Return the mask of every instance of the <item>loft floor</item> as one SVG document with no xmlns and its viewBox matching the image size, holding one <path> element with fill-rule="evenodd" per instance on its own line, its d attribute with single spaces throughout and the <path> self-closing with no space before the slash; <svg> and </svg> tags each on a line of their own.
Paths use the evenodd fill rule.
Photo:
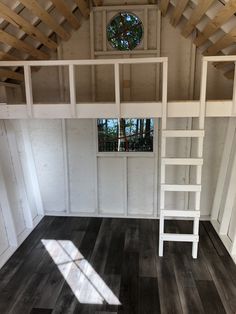
<svg viewBox="0 0 236 314">
<path fill-rule="evenodd" d="M 200 236 L 199 259 L 193 260 L 191 256 L 191 245 L 183 243 L 166 243 L 164 258 L 158 258 L 158 221 L 152 220 L 121 219 L 45 217 L 2 269 L 0 273 L 0 314 L 15 313 L 19 314 L 36 313 L 40 314 L 53 313 L 95 313 L 99 314 L 132 313 L 148 314 L 159 313 L 236 313 L 236 267 L 214 230 L 209 222 L 200 222 Z M 184 221 L 167 221 L 166 226 L 167 232 L 191 232 L 191 223 Z"/>
</svg>

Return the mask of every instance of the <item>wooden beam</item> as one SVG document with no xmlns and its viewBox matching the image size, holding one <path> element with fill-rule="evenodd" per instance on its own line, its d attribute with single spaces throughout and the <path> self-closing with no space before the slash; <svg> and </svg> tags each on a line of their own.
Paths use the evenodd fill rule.
<svg viewBox="0 0 236 314">
<path fill-rule="evenodd" d="M 16 72 L 10 70 L 0 69 L 0 78 L 8 78 L 13 79 L 19 81 L 23 81 L 24 79 L 24 75 L 20 73 Z"/>
<path fill-rule="evenodd" d="M 75 2 L 78 6 L 79 9 L 81 13 L 86 19 L 88 18 L 90 14 L 90 10 L 86 1 L 84 0 L 75 0 Z"/>
<path fill-rule="evenodd" d="M 42 22 L 43 22 L 57 34 L 64 40 L 68 40 L 70 38 L 70 34 L 63 29 L 52 17 L 45 9 L 40 6 L 36 0 L 20 0 L 21 3 L 34 14 L 40 18 Z"/>
<path fill-rule="evenodd" d="M 207 49 L 204 53 L 204 55 L 215 55 L 220 51 L 225 48 L 229 46 L 233 43 L 235 42 L 236 32 L 236 28 L 234 28 L 227 34 L 226 34 L 217 41 Z"/>
<path fill-rule="evenodd" d="M 214 34 L 217 30 L 233 16 L 236 11 L 236 0 L 229 0 L 223 8 L 219 11 L 218 12 L 214 18 L 210 21 L 208 23 L 205 27 L 201 33 L 199 33 L 194 42 L 196 46 L 200 46 L 204 44 L 210 36 Z"/>
<path fill-rule="evenodd" d="M 213 65 L 218 69 L 222 69 L 227 66 L 232 65 L 234 65 L 234 62 L 214 62 Z M 236 52 L 234 53 L 231 54 L 236 54 Z"/>
<path fill-rule="evenodd" d="M 179 22 L 184 11 L 189 1 L 190 0 L 181 0 L 183 1 L 178 1 L 171 18 L 170 21 L 171 24 L 176 27 Z"/>
<path fill-rule="evenodd" d="M 168 10 L 169 4 L 170 1 L 168 0 L 161 0 L 160 5 L 160 9 L 161 11 L 163 16 L 165 16 Z"/>
<path fill-rule="evenodd" d="M 226 78 L 231 80 L 234 79 L 234 69 L 227 71 L 224 75 Z"/>
<path fill-rule="evenodd" d="M 58 44 L 50 39 L 45 35 L 36 27 L 16 13 L 4 4 L 0 3 L 0 16 L 6 20 L 8 22 L 16 27 L 21 29 L 27 34 L 34 39 L 42 43 L 46 46 L 51 49 L 56 49 Z"/>
<path fill-rule="evenodd" d="M 20 40 L 17 38 L 2 30 L 0 30 L 0 42 L 1 42 L 24 52 L 36 58 L 37 59 L 49 59 L 49 55 L 39 50 L 25 42 Z"/>
<path fill-rule="evenodd" d="M 13 56 L 9 54 L 2 51 L 0 51 L 0 60 L 5 60 L 12 61 L 17 59 Z"/>
<path fill-rule="evenodd" d="M 94 5 L 97 6 L 102 6 L 103 4 L 103 0 L 93 0 Z"/>
<path fill-rule="evenodd" d="M 78 29 L 80 27 L 80 23 L 73 13 L 71 12 L 69 8 L 65 2 L 66 1 L 60 0 L 51 0 L 51 1 L 59 12 L 66 18 L 69 23 L 74 29 Z"/>
<path fill-rule="evenodd" d="M 186 37 L 192 32 L 194 28 L 199 22 L 208 9 L 212 4 L 215 1 L 213 0 L 199 0 L 199 1 L 192 13 L 190 17 L 183 30 L 182 29 L 182 34 L 185 38 Z"/>
</svg>

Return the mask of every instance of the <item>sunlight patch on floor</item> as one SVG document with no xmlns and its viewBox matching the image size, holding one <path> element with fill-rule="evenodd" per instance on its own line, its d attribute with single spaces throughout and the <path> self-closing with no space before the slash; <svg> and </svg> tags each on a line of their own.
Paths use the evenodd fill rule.
<svg viewBox="0 0 236 314">
<path fill-rule="evenodd" d="M 72 241 L 66 240 L 59 240 L 41 239 L 42 243 L 51 257 L 76 297 L 80 303 L 87 304 L 100 304 L 107 303 L 111 305 L 120 305 L 121 303 L 111 290 L 102 279 L 80 252 L 75 246 Z"/>
</svg>

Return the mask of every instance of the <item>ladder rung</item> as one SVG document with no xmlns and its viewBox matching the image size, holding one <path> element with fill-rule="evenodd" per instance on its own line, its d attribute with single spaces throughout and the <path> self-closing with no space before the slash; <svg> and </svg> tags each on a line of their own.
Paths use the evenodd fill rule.
<svg viewBox="0 0 236 314">
<path fill-rule="evenodd" d="M 196 210 L 161 210 L 160 215 L 164 217 L 175 217 L 192 218 L 199 218 L 200 216 L 200 211 Z"/>
<path fill-rule="evenodd" d="M 162 132 L 162 136 L 165 137 L 204 137 L 204 130 L 163 130 Z"/>
<path fill-rule="evenodd" d="M 187 192 L 200 192 L 201 190 L 201 185 L 183 185 L 167 184 L 162 184 L 161 187 L 161 191 L 177 191 L 182 192 L 180 191 Z"/>
<path fill-rule="evenodd" d="M 188 234 L 177 234 L 169 233 L 165 233 L 160 235 L 160 239 L 163 241 L 167 241 L 182 242 L 197 242 L 199 241 L 199 237 L 198 235 Z"/>
<path fill-rule="evenodd" d="M 203 159 L 201 158 L 162 158 L 162 163 L 165 165 L 203 165 Z"/>
</svg>

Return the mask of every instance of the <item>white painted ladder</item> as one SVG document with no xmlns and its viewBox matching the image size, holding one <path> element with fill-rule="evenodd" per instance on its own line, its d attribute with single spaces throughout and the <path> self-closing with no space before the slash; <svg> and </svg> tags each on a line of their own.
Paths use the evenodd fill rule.
<svg viewBox="0 0 236 314">
<path fill-rule="evenodd" d="M 192 257 L 197 258 L 199 235 L 200 204 L 201 190 L 202 167 L 203 163 L 203 148 L 204 130 L 205 114 L 206 92 L 206 82 L 207 68 L 204 60 L 203 59 L 201 93 L 199 107 L 198 126 L 198 130 L 167 130 L 167 100 L 163 101 L 161 145 L 161 165 L 160 188 L 160 223 L 159 252 L 159 256 L 163 256 L 163 250 L 164 242 L 167 241 L 192 242 Z M 196 158 L 167 158 L 166 153 L 166 144 L 168 138 L 198 138 L 197 150 L 197 154 Z M 196 184 L 178 185 L 180 184 L 166 184 L 166 167 L 169 165 L 177 165 L 196 166 Z M 191 210 L 175 210 L 177 209 L 169 210 L 165 209 L 165 195 L 167 191 L 184 192 L 195 192 L 195 208 Z M 193 220 L 193 234 L 185 234 L 165 233 L 164 228 L 165 218 L 171 219 L 180 218 Z M 162 71 L 165 71 L 164 67 Z"/>
</svg>

